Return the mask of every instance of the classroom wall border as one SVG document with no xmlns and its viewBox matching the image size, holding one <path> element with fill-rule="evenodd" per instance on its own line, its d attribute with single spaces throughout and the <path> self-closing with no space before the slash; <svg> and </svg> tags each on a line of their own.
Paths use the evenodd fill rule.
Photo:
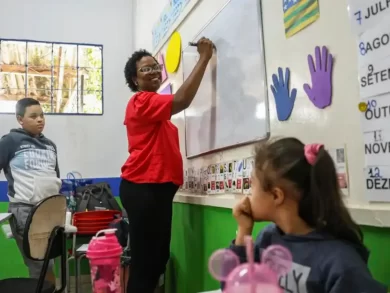
<svg viewBox="0 0 390 293">
<path fill-rule="evenodd" d="M 119 195 L 119 187 L 121 179 L 120 177 L 107 177 L 105 178 L 86 178 L 88 179 L 92 179 L 94 183 L 96 183 L 105 182 L 109 184 L 111 188 L 114 195 L 117 196 Z M 8 185 L 6 181 L 0 181 L 0 202 L 8 202 L 7 191 Z"/>
<path fill-rule="evenodd" d="M 390 210 L 385 208 L 380 207 L 380 204 L 355 205 L 347 204 L 347 205 L 354 220 L 360 225 L 379 227 L 390 227 Z M 182 192 L 178 192 L 175 197 L 174 201 L 180 203 L 184 203 L 198 205 L 211 206 L 225 208 L 232 208 L 237 201 L 245 195 L 234 194 L 214 195 L 199 195 Z"/>
<path fill-rule="evenodd" d="M 357 223 L 361 225 L 380 227 L 390 227 L 390 210 L 385 208 L 380 207 L 380 204 L 370 204 L 365 205 L 347 205 L 350 211 L 352 216 Z M 175 197 L 174 202 L 198 205 L 218 207 L 231 209 L 238 200 L 243 197 L 243 195 L 235 194 L 213 195 L 200 195 L 182 192 L 178 192 Z M 112 191 L 115 196 L 119 196 L 119 187 L 121 178 L 117 177 L 107 177 L 105 178 L 91 178 L 94 183 L 105 182 L 110 184 Z M 0 202 L 8 202 L 7 191 L 7 181 L 0 181 Z"/>
</svg>

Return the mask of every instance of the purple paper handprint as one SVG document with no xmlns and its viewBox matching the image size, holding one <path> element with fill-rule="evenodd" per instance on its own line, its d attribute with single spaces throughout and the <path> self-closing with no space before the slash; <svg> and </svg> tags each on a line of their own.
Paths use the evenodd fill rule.
<svg viewBox="0 0 390 293">
<path fill-rule="evenodd" d="M 311 102 L 318 108 L 323 109 L 331 104 L 332 96 L 332 78 L 333 58 L 324 45 L 322 48 L 322 55 L 319 47 L 315 47 L 316 66 L 314 67 L 313 55 L 308 55 L 308 62 L 311 75 L 312 87 L 305 83 L 303 87 Z"/>
</svg>

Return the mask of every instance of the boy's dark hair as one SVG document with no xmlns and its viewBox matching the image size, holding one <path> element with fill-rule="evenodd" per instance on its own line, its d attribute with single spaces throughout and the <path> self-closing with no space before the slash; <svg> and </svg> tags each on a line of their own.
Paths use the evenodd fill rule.
<svg viewBox="0 0 390 293">
<path fill-rule="evenodd" d="M 18 101 L 16 105 L 16 114 L 17 118 L 19 116 L 24 117 L 26 110 L 26 108 L 32 106 L 36 105 L 40 105 L 40 103 L 38 100 L 31 98 L 23 98 Z"/>
<path fill-rule="evenodd" d="M 265 191 L 268 191 L 275 187 L 277 181 L 284 180 L 286 186 L 280 186 L 285 190 L 295 190 L 299 192 L 301 196 L 299 200 L 299 216 L 309 225 L 319 231 L 327 232 L 337 239 L 345 240 L 354 244 L 363 245 L 363 235 L 359 227 L 352 219 L 342 199 L 343 196 L 339 187 L 335 165 L 329 153 L 322 147 L 319 151 L 314 165 L 310 165 L 306 159 L 304 152 L 304 144 L 296 138 L 284 138 L 274 141 L 260 143 L 256 151 L 256 156 L 255 163 L 257 176 L 260 180 Z"/>
<path fill-rule="evenodd" d="M 134 83 L 133 78 L 137 76 L 137 68 L 136 63 L 144 57 L 149 56 L 155 59 L 156 63 L 158 63 L 156 59 L 153 57 L 151 53 L 143 49 L 136 51 L 135 51 L 132 55 L 128 60 L 125 66 L 124 72 L 125 76 L 126 82 L 131 90 L 134 92 L 138 91 L 138 86 Z"/>
</svg>

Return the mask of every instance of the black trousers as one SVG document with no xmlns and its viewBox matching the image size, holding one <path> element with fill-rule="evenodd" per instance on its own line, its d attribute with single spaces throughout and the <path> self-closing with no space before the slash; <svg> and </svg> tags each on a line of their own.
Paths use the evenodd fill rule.
<svg viewBox="0 0 390 293">
<path fill-rule="evenodd" d="M 170 250 L 173 198 L 179 187 L 171 183 L 153 183 L 139 184 L 122 180 L 120 186 L 120 198 L 123 206 L 128 214 L 130 235 L 131 263 L 129 280 L 127 286 L 127 293 L 153 293 L 158 283 L 159 278 L 161 274 L 165 273 L 166 266 L 170 256 Z"/>
</svg>

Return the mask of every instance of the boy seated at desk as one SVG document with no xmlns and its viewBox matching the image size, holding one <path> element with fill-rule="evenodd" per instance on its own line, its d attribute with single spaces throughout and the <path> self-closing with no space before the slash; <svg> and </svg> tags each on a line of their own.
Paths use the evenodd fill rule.
<svg viewBox="0 0 390 293">
<path fill-rule="evenodd" d="M 42 134 L 45 124 L 44 114 L 40 104 L 37 100 L 30 98 L 25 98 L 18 101 L 16 105 L 16 118 L 21 127 L 20 129 L 12 129 L 9 134 L 3 136 L 0 140 L 0 172 L 2 169 L 8 182 L 9 212 L 14 215 L 10 220 L 10 226 L 18 247 L 24 259 L 24 263 L 28 267 L 30 278 L 39 278 L 43 263 L 43 261 L 34 261 L 25 257 L 23 250 L 23 235 L 26 221 L 33 206 L 46 197 L 53 195 L 58 194 L 61 186 L 61 181 L 59 178 L 59 171 L 57 159 L 57 150 L 56 145 Z M 53 261 L 51 261 L 49 267 L 46 279 L 55 285 L 55 277 L 53 269 Z"/>
</svg>

